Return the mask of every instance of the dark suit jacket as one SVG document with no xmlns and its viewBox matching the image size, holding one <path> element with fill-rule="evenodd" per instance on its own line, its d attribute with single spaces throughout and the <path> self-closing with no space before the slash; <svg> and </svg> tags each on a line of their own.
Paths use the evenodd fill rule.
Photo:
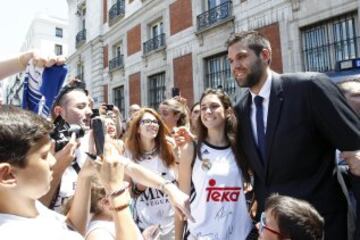
<svg viewBox="0 0 360 240">
<path fill-rule="evenodd" d="M 250 117 L 251 95 L 247 89 L 236 105 L 235 110 L 239 123 L 239 135 L 238 142 L 244 150 L 246 156 L 255 175 L 254 189 L 259 206 L 258 213 L 264 210 L 265 200 L 272 192 L 304 199 L 313 204 L 322 215 L 339 212 L 346 212 L 346 202 L 333 172 L 335 159 L 335 150 L 360 150 L 360 123 L 359 118 L 351 108 L 347 105 L 346 100 L 337 87 L 330 81 L 326 75 L 315 73 L 280 74 L 273 73 L 266 132 L 266 152 L 265 167 L 261 163 L 252 131 Z"/>
</svg>

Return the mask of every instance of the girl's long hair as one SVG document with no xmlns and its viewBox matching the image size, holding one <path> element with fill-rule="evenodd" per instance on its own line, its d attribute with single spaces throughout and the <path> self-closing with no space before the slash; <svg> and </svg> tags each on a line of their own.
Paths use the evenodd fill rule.
<svg viewBox="0 0 360 240">
<path fill-rule="evenodd" d="M 140 110 L 134 117 L 131 121 L 129 128 L 127 131 L 125 142 L 125 147 L 129 152 L 132 156 L 133 160 L 137 161 L 141 161 L 142 153 L 143 151 L 141 141 L 141 137 L 138 131 L 140 126 L 140 122 L 144 114 L 148 113 L 154 116 L 157 120 L 159 124 L 159 130 L 157 135 L 155 138 L 155 144 L 159 151 L 160 158 L 164 162 L 167 167 L 169 167 L 175 164 L 175 157 L 173 153 L 172 146 L 168 143 L 167 136 L 170 136 L 169 131 L 165 124 L 161 119 L 160 115 L 154 110 L 150 108 L 141 108 Z"/>
<path fill-rule="evenodd" d="M 240 142 L 237 142 L 238 139 L 237 134 L 238 126 L 238 122 L 234 113 L 233 110 L 230 97 L 221 89 L 206 89 L 203 93 L 200 99 L 200 106 L 204 97 L 211 94 L 216 95 L 219 99 L 221 103 L 224 108 L 224 111 L 231 110 L 226 116 L 225 121 L 225 134 L 226 138 L 229 142 L 232 150 L 235 156 L 236 163 L 241 170 L 245 181 L 250 181 L 249 171 L 248 173 L 249 167 L 248 162 Z M 208 135 L 208 130 L 203 123 L 202 124 L 201 115 L 198 120 L 198 143 L 196 149 L 197 154 L 201 160 L 202 159 L 201 150 L 201 146 L 203 142 L 204 142 Z"/>
</svg>

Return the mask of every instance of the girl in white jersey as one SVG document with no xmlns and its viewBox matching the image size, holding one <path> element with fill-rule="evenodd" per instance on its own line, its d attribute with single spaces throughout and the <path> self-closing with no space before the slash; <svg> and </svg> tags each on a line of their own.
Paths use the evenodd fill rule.
<svg viewBox="0 0 360 240">
<path fill-rule="evenodd" d="M 175 172 L 175 157 L 171 146 L 167 139 L 169 132 L 166 126 L 161 119 L 158 113 L 152 109 L 148 108 L 142 108 L 133 119 L 128 130 L 125 145 L 126 152 L 128 156 L 140 165 L 154 172 L 165 179 L 167 183 L 176 183 Z M 133 180 L 133 188 L 135 196 L 134 203 L 134 219 L 141 231 L 153 225 L 159 225 L 160 229 L 160 239 L 174 239 L 174 212 L 169 201 L 168 195 L 164 193 L 162 189 L 150 187 L 146 187 Z"/>
<path fill-rule="evenodd" d="M 244 179 L 249 180 L 244 159 L 236 146 L 235 139 L 236 119 L 234 115 L 229 97 L 221 90 L 208 89 L 203 94 L 200 100 L 200 108 L 201 112 L 198 124 L 198 131 L 197 133 L 198 141 L 196 145 L 189 143 L 181 146 L 179 150 L 180 163 L 179 168 L 179 185 L 181 190 L 190 194 L 191 214 L 195 218 L 195 222 L 188 221 L 184 229 L 184 222 L 177 218 L 176 239 L 198 240 L 246 240 L 253 227 L 253 224 L 248 212 L 244 191 Z"/>
</svg>

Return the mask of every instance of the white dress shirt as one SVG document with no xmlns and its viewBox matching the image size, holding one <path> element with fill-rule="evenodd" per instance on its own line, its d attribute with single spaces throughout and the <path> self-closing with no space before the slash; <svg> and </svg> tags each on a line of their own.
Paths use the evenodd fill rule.
<svg viewBox="0 0 360 240">
<path fill-rule="evenodd" d="M 254 137 L 257 144 L 258 142 L 257 135 L 256 114 L 256 107 L 254 102 L 254 98 L 257 96 L 261 96 L 263 99 L 263 104 L 262 102 L 263 107 L 263 111 L 264 131 L 266 135 L 267 125 L 267 120 L 269 104 L 271 88 L 272 79 L 272 75 L 271 70 L 267 70 L 267 78 L 264 84 L 257 95 L 250 91 L 252 98 L 252 102 L 250 112 L 250 116 L 252 128 L 254 135 Z"/>
</svg>

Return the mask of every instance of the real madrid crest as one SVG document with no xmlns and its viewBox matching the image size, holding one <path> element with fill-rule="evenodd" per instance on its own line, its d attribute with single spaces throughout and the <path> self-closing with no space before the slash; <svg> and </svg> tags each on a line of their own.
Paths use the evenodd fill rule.
<svg viewBox="0 0 360 240">
<path fill-rule="evenodd" d="M 202 160 L 202 164 L 201 166 L 202 170 L 207 171 L 211 169 L 212 165 L 210 159 L 204 159 Z"/>
</svg>

